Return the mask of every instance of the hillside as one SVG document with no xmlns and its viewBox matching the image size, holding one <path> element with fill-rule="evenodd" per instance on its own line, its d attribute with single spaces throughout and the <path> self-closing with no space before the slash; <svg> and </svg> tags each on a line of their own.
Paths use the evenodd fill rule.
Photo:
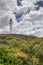
<svg viewBox="0 0 43 65">
<path fill-rule="evenodd" d="M 1 35 L 0 36 L 0 65 L 43 65 L 43 38 L 39 38 L 32 36 L 21 35 L 13 34 L 3 34 Z"/>
</svg>

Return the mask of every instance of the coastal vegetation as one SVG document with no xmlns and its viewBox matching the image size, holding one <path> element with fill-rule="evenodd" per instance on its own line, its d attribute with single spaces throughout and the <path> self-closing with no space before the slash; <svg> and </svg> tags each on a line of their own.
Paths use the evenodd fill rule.
<svg viewBox="0 0 43 65">
<path fill-rule="evenodd" d="M 43 65 L 43 38 L 39 38 L 32 36 L 18 35 L 16 35 L 12 34 L 14 35 L 8 34 L 10 35 L 5 34 L 7 35 L 2 34 L 1 36 L 0 34 L 0 65 Z"/>
</svg>

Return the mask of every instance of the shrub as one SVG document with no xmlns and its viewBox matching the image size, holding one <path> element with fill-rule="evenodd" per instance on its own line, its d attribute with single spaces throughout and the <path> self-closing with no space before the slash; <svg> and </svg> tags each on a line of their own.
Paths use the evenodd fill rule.
<svg viewBox="0 0 43 65">
<path fill-rule="evenodd" d="M 13 63 L 15 59 L 13 56 L 14 51 L 15 52 L 14 48 L 10 47 L 6 45 L 0 45 L 0 63 L 3 65 L 15 65 Z"/>
</svg>

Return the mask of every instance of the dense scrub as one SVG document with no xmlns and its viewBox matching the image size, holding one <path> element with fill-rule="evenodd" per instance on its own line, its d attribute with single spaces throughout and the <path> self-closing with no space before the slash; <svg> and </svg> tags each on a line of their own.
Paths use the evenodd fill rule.
<svg viewBox="0 0 43 65">
<path fill-rule="evenodd" d="M 19 35 L 0 35 L 0 65 L 43 65 L 43 38 L 41 39 L 42 38 L 31 37 Z"/>
</svg>

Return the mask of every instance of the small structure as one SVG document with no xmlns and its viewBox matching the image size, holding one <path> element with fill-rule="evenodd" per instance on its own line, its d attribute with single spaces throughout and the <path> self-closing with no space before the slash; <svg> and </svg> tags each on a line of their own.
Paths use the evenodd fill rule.
<svg viewBox="0 0 43 65">
<path fill-rule="evenodd" d="M 12 25 L 13 23 L 11 18 L 9 23 L 10 25 L 10 34 L 12 34 Z"/>
</svg>

